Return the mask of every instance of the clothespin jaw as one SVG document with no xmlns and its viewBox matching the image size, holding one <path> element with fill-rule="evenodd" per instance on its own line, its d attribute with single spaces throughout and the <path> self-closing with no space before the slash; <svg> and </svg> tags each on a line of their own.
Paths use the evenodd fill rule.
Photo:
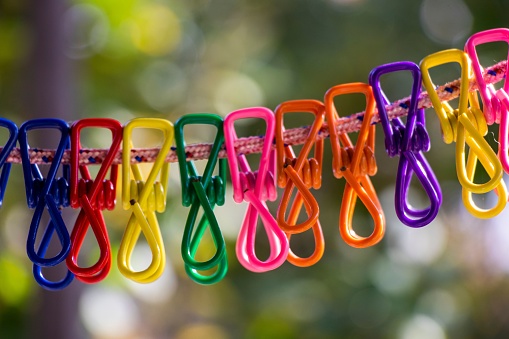
<svg viewBox="0 0 509 339">
<path fill-rule="evenodd" d="M 143 190 L 143 196 L 138 196 L 136 200 L 143 206 L 146 205 L 150 194 L 154 194 L 158 196 L 155 200 L 165 203 L 159 205 L 157 211 L 160 213 L 164 212 L 165 206 L 169 172 L 169 163 L 164 160 L 170 150 L 174 139 L 174 131 L 172 123 L 166 119 L 148 118 L 136 118 L 125 124 L 123 128 L 123 150 L 122 183 L 122 200 L 124 209 L 129 210 L 132 205 L 132 190 L 139 191 L 137 187 L 133 187 L 136 182 L 143 181 L 141 174 L 137 164 L 131 164 L 131 160 L 130 153 L 133 147 L 132 140 L 132 136 L 133 130 L 142 128 L 147 129 L 160 130 L 163 134 L 163 143 L 158 154 L 163 155 L 157 157 L 150 173 L 146 180 L 146 184 L 157 182 L 161 189 Z M 156 182 L 158 173 L 161 177 Z M 130 177 L 132 172 L 134 180 Z M 159 198 L 162 195 L 164 199 Z"/>
<path fill-rule="evenodd" d="M 333 173 L 338 178 L 345 177 L 346 183 L 341 206 L 339 224 L 340 233 L 344 241 L 352 247 L 363 248 L 375 245 L 382 239 L 385 233 L 385 217 L 376 193 L 368 175 L 375 175 L 377 168 L 374 153 L 375 126 L 372 122 L 375 109 L 375 101 L 371 87 L 364 83 L 351 83 L 334 86 L 326 92 L 324 101 L 333 155 Z M 366 98 L 366 107 L 356 145 L 353 145 L 346 133 L 337 134 L 336 125 L 339 118 L 334 102 L 334 98 L 339 95 L 351 94 L 362 93 Z M 353 229 L 352 223 L 357 197 L 362 201 L 371 215 L 374 222 L 374 228 L 372 234 L 367 237 L 359 236 Z M 344 149 L 341 148 L 340 142 L 344 145 Z"/>
<path fill-rule="evenodd" d="M 151 118 L 138 118 L 130 121 L 123 127 L 123 148 L 122 157 L 123 161 L 122 172 L 122 199 L 124 208 L 132 211 L 121 242 L 117 259 L 119 271 L 128 278 L 139 283 L 147 283 L 155 281 L 164 271 L 166 260 L 164 245 L 158 221 L 155 212 L 164 212 L 166 205 L 166 198 L 169 170 L 169 164 L 165 160 L 171 148 L 174 138 L 173 126 L 168 120 Z M 162 131 L 163 137 L 163 143 L 146 180 L 144 179 L 138 164 L 132 163 L 131 152 L 133 146 L 132 135 L 134 130 L 139 128 Z M 142 231 L 152 252 L 152 261 L 146 269 L 137 272 L 132 268 L 131 259 L 133 252 Z M 143 159 L 135 159 L 136 162 Z"/>
<path fill-rule="evenodd" d="M 374 144 L 375 126 L 372 122 L 375 106 L 375 102 L 371 86 L 363 83 L 351 83 L 334 86 L 325 93 L 325 99 L 326 119 L 328 123 L 333 157 L 333 173 L 336 178 L 342 178 L 347 167 L 352 168 L 355 176 L 367 171 L 372 175 L 376 174 L 377 169 L 374 157 Z M 358 118 L 362 121 L 361 131 L 357 143 L 362 147 L 356 150 L 345 163 L 345 155 L 341 148 L 341 143 L 348 148 L 353 149 L 353 145 L 349 138 L 345 133 L 339 134 L 335 128 L 336 125 L 339 120 L 339 116 L 334 103 L 334 98 L 340 95 L 357 93 L 364 94 L 366 98 L 366 108 L 364 116 Z M 359 165 L 363 162 L 363 167 Z"/>
<path fill-rule="evenodd" d="M 16 141 L 18 140 L 18 130 L 17 126 L 13 122 L 9 120 L 4 118 L 0 118 L 0 126 L 5 128 L 9 132 L 9 136 L 5 144 L 0 152 L 0 166 L 1 170 L 0 179 L 0 207 L 2 206 L 7 184 L 12 164 L 6 162 L 11 152 L 16 145 Z"/>
<path fill-rule="evenodd" d="M 377 105 L 379 117 L 385 134 L 386 151 L 391 158 L 396 155 L 400 156 L 396 180 L 395 209 L 399 218 L 405 225 L 413 227 L 421 227 L 430 223 L 437 215 L 442 202 L 442 194 L 437 178 L 422 153 L 429 150 L 430 146 L 429 136 L 426 130 L 424 109 L 418 109 L 418 102 L 422 79 L 419 66 L 412 62 L 402 61 L 379 66 L 371 71 L 369 79 Z M 386 107 L 390 103 L 381 88 L 380 79 L 383 74 L 406 71 L 411 73 L 414 80 L 409 101 L 400 104 L 400 106 L 408 109 L 407 121 L 405 125 L 399 118 L 394 118 L 390 123 Z M 429 198 L 430 204 L 427 208 L 415 210 L 408 202 L 408 192 L 413 174 L 417 177 Z"/>
<path fill-rule="evenodd" d="M 215 203 L 221 207 L 224 203 L 224 197 L 226 177 L 226 159 L 218 159 L 219 152 L 224 141 L 223 120 L 219 115 L 211 114 L 203 114 L 198 113 L 194 114 L 188 114 L 179 118 L 175 124 L 175 139 L 181 175 L 182 197 L 182 202 L 185 207 L 189 207 L 192 204 L 193 198 L 192 190 L 189 188 L 192 184 L 192 177 L 198 178 L 198 174 L 195 166 L 193 162 L 187 160 L 188 156 L 185 151 L 184 130 L 184 125 L 197 124 L 211 125 L 217 127 L 217 133 L 210 152 L 211 156 L 202 175 L 200 180 L 205 188 L 207 187 L 212 179 L 216 178 L 213 183 L 213 188 L 216 193 L 214 196 L 218 199 Z M 218 176 L 212 175 L 217 162 L 218 166 Z"/>
<path fill-rule="evenodd" d="M 456 167 L 458 179 L 463 188 L 463 201 L 468 211 L 479 218 L 485 218 L 494 216 L 500 213 L 504 207 L 507 200 L 507 188 L 502 180 L 503 170 L 502 166 L 494 151 L 483 137 L 487 132 L 487 124 L 484 115 L 480 109 L 477 96 L 469 92 L 469 81 L 471 77 L 471 63 L 466 53 L 460 50 L 452 50 L 439 52 L 428 56 L 421 61 L 421 68 L 423 75 L 423 82 L 441 121 L 445 142 L 456 141 Z M 461 77 L 459 103 L 459 108 L 453 111 L 448 104 L 447 114 L 443 115 L 443 107 L 434 88 L 429 72 L 430 68 L 441 64 L 457 62 L 461 67 Z M 498 203 L 490 209 L 480 209 L 471 198 L 473 193 L 480 194 L 487 193 L 496 189 L 498 196 Z M 487 182 L 479 184 L 474 182 L 474 176 L 478 159 L 483 166 L 490 178 Z M 470 147 L 468 158 L 466 154 L 466 144 Z"/>
<path fill-rule="evenodd" d="M 301 267 L 308 267 L 319 261 L 324 252 L 324 239 L 319 220 L 319 205 L 310 191 L 311 187 L 318 190 L 321 186 L 324 141 L 321 138 L 317 140 L 323 126 L 325 109 L 322 102 L 315 100 L 296 100 L 285 102 L 279 105 L 275 110 L 276 124 L 275 137 L 276 141 L 278 186 L 284 189 L 283 195 L 280 201 L 277 214 L 277 221 L 280 228 L 286 233 L 288 237 L 312 229 L 315 245 L 315 251 L 308 257 L 304 258 L 297 256 L 290 248 L 287 260 L 294 265 Z M 284 138 L 284 128 L 283 121 L 284 115 L 298 112 L 312 113 L 315 118 L 309 129 L 309 133 L 297 157 L 291 146 L 286 144 Z M 297 222 L 303 204 L 308 218 L 301 223 Z M 286 214 L 294 188 L 298 191 L 289 210 L 288 219 Z M 313 147 L 313 156 L 309 157 Z"/>
<path fill-rule="evenodd" d="M 254 190 L 256 195 L 263 192 L 268 200 L 273 201 L 277 198 L 276 183 L 276 153 L 272 146 L 275 128 L 275 122 L 274 113 L 270 110 L 264 107 L 254 107 L 242 109 L 229 113 L 224 120 L 225 144 L 227 154 L 231 180 L 233 189 L 233 198 L 236 203 L 242 203 L 244 200 L 244 191 L 248 189 Z M 250 168 L 245 155 L 236 153 L 234 144 L 238 139 L 234 126 L 234 122 L 241 119 L 261 119 L 265 121 L 266 125 L 266 132 L 264 136 L 264 143 L 259 167 L 256 173 L 253 173 Z M 252 173 L 253 177 L 246 177 L 247 173 Z M 258 180 L 259 175 L 263 180 Z"/>
<path fill-rule="evenodd" d="M 60 211 L 63 207 L 68 207 L 70 203 L 69 194 L 69 165 L 60 165 L 65 151 L 69 148 L 69 126 L 65 121 L 58 119 L 35 119 L 24 122 L 20 127 L 19 136 L 20 149 L 27 199 L 28 208 L 35 208 L 27 238 L 27 255 L 33 263 L 33 271 L 36 281 L 43 287 L 49 290 L 57 290 L 62 289 L 72 282 L 74 275 L 68 271 L 65 277 L 58 281 L 50 281 L 42 274 L 42 267 L 56 266 L 65 260 L 70 250 L 70 237 Z M 45 179 L 37 165 L 30 163 L 30 152 L 28 142 L 28 132 L 35 129 L 54 130 L 60 131 L 60 139 L 52 159 L 47 159 L 51 164 Z M 47 258 L 46 253 L 55 230 L 61 245 L 61 250 L 55 256 Z M 43 234 L 39 247 L 36 250 L 36 241 L 41 219 L 46 209 L 50 216 L 50 220 Z M 62 177 L 57 178 L 57 170 L 62 167 Z"/>
<path fill-rule="evenodd" d="M 112 163 L 122 141 L 122 125 L 116 120 L 108 118 L 86 118 L 74 122 L 71 127 L 71 207 L 76 208 L 82 207 L 80 200 L 86 194 L 94 207 L 96 200 L 101 193 L 105 193 L 104 200 L 106 209 L 110 210 L 114 209 L 116 202 L 116 179 L 118 175 L 118 165 Z M 101 167 L 96 177 L 101 179 L 92 180 L 89 173 L 87 166 L 79 164 L 79 156 L 81 148 L 80 136 L 81 132 L 85 128 L 103 128 L 111 131 L 112 141 L 109 151 L 102 162 Z M 80 186 L 78 182 L 78 170 L 85 181 L 93 182 L 91 187 L 88 187 L 87 191 L 81 192 L 79 190 Z M 99 187 L 102 185 L 108 171 L 110 169 L 110 178 L 108 181 L 111 185 L 104 183 L 104 187 Z M 89 161 L 95 164 L 97 159 L 90 156 Z"/>
<path fill-rule="evenodd" d="M 324 110 L 323 103 L 316 100 L 294 100 L 282 103 L 277 107 L 275 112 L 276 118 L 276 134 L 275 132 L 277 155 L 277 177 L 278 186 L 283 188 L 287 185 L 288 181 L 287 175 L 284 169 L 287 165 L 287 159 L 296 159 L 296 163 L 292 165 L 298 172 L 305 166 L 307 161 L 306 157 L 311 152 L 311 148 L 315 146 L 313 158 L 309 159 L 309 163 L 313 182 L 312 187 L 319 190 L 321 183 L 321 179 L 323 156 L 323 147 L 324 143 L 323 139 L 316 140 L 316 138 L 321 131 L 324 119 Z M 290 113 L 296 113 L 298 112 L 308 112 L 314 115 L 315 119 L 310 127 L 308 137 L 301 150 L 300 154 L 304 154 L 305 156 L 296 158 L 294 153 L 291 147 L 285 144 L 284 137 L 283 115 Z"/>
<path fill-rule="evenodd" d="M 460 86 L 459 104 L 457 112 L 467 112 L 468 108 L 468 93 L 469 91 L 468 84 L 470 77 L 471 62 L 467 55 L 463 51 L 455 49 L 449 49 L 429 55 L 422 60 L 420 64 L 423 80 L 423 84 L 426 90 L 440 121 L 444 142 L 448 144 L 456 141 L 458 126 L 458 119 L 453 109 L 449 104 L 441 102 L 430 76 L 429 69 L 444 64 L 457 62 L 461 67 L 461 77 L 463 86 Z"/>
<path fill-rule="evenodd" d="M 108 233 L 102 211 L 104 209 L 113 210 L 116 203 L 116 185 L 118 173 L 118 165 L 112 164 L 122 141 L 122 125 L 116 120 L 108 118 L 86 118 L 74 122 L 71 127 L 71 181 L 70 186 L 71 190 L 70 197 L 72 208 L 82 208 L 76 220 L 71 236 L 71 249 L 66 261 L 70 271 L 74 273 L 79 280 L 86 283 L 96 283 L 104 279 L 109 272 L 111 265 L 111 253 Z M 103 160 L 95 179 L 92 179 L 89 171 L 86 165 L 79 165 L 79 155 L 81 151 L 81 145 L 80 138 L 83 128 L 103 128 L 109 130 L 112 136 L 111 146 Z M 89 226 L 92 228 L 100 250 L 99 258 L 96 263 L 88 267 L 79 267 L 78 262 L 78 257 Z M 93 163 L 97 162 L 97 158 L 91 157 L 87 160 Z M 82 178 L 78 180 L 78 169 Z M 110 170 L 109 180 L 105 177 Z"/>
<path fill-rule="evenodd" d="M 483 69 L 480 63 L 478 55 L 476 51 L 476 46 L 487 43 L 494 42 L 505 42 L 509 44 L 509 29 L 505 28 L 497 28 L 474 33 L 467 41 L 465 45 L 465 51 L 468 55 L 472 63 L 472 68 L 483 104 L 484 113 L 488 126 L 495 122 L 500 124 L 501 116 L 501 103 L 497 96 L 496 91 L 493 85 L 488 85 L 484 79 L 483 74 Z M 507 70 L 503 86 L 502 91 L 509 94 L 509 83 L 507 80 Z M 509 109 L 507 106 L 505 110 Z M 509 60 L 509 54 L 507 59 Z"/>
<path fill-rule="evenodd" d="M 289 246 L 288 239 L 283 231 L 279 228 L 275 219 L 270 213 L 266 204 L 266 200 L 275 200 L 277 194 L 275 178 L 275 151 L 272 147 L 275 129 L 275 120 L 273 111 L 263 107 L 256 107 L 238 110 L 230 113 L 226 116 L 224 121 L 225 141 L 234 195 L 234 200 L 238 203 L 245 201 L 249 203 L 236 245 L 236 251 L 239 262 L 246 268 L 254 272 L 265 272 L 276 268 L 282 265 L 288 256 Z M 244 154 L 238 154 L 234 146 L 238 139 L 235 129 L 234 123 L 241 119 L 263 119 L 266 124 L 266 132 L 259 166 L 257 170 L 252 171 Z M 255 241 L 257 233 L 257 224 L 260 215 L 269 241 L 270 251 L 269 259 L 262 261 L 256 256 Z"/>
<path fill-rule="evenodd" d="M 178 119 L 175 124 L 175 141 L 179 163 L 182 191 L 182 205 L 191 207 L 186 223 L 182 242 L 181 251 L 187 274 L 196 282 L 202 284 L 212 284 L 218 282 L 225 276 L 228 266 L 226 251 L 226 245 L 218 223 L 213 211 L 214 205 L 223 205 L 225 201 L 226 159 L 218 159 L 220 151 L 224 141 L 223 121 L 220 116 L 212 114 L 188 114 Z M 188 161 L 188 155 L 185 150 L 184 131 L 184 126 L 190 124 L 202 124 L 216 126 L 217 132 L 203 175 L 199 176 L 193 161 Z M 206 261 L 197 261 L 195 256 L 204 233 L 207 227 L 209 227 L 217 251 L 212 258 Z M 211 269 L 217 267 L 216 271 L 209 275 L 202 274 L 198 271 Z M 200 207 L 205 211 L 196 228 L 197 218 Z M 218 163 L 218 175 L 212 175 Z"/>
<path fill-rule="evenodd" d="M 412 62 L 406 61 L 402 61 L 383 65 L 377 67 L 372 70 L 369 76 L 369 83 L 372 88 L 378 111 L 378 115 L 385 135 L 385 141 L 386 151 L 389 156 L 393 157 L 403 151 L 407 151 L 415 131 L 419 116 L 417 113 L 417 107 L 419 95 L 421 88 L 422 77 L 419 66 Z M 412 86 L 411 94 L 409 102 L 404 104 L 408 108 L 407 123 L 404 128 L 405 133 L 402 140 L 398 131 L 403 125 L 399 118 L 395 119 L 391 125 L 385 106 L 390 103 L 381 88 L 380 79 L 382 75 L 399 71 L 406 71 L 410 72 L 414 80 Z M 425 148 L 429 148 L 429 137 L 426 137 L 427 144 Z"/>
</svg>

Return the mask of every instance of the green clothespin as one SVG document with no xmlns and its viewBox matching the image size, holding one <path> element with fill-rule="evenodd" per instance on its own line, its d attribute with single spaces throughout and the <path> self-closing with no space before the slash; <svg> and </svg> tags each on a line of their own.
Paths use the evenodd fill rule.
<svg viewBox="0 0 509 339">
<path fill-rule="evenodd" d="M 196 282 L 202 284 L 213 284 L 220 281 L 226 274 L 228 266 L 225 241 L 213 211 L 215 205 L 223 206 L 225 199 L 226 167 L 227 169 L 226 159 L 217 159 L 220 149 L 224 141 L 223 124 L 223 119 L 219 115 L 202 113 L 200 114 L 188 114 L 178 119 L 175 124 L 175 135 L 176 149 L 179 163 L 182 193 L 182 204 L 186 207 L 191 206 L 186 223 L 183 236 L 181 251 L 187 274 Z M 184 126 L 190 124 L 214 125 L 218 130 L 203 175 L 199 176 L 193 161 L 187 161 L 184 137 Z M 197 261 L 195 256 L 207 226 L 209 227 L 216 248 L 216 252 L 213 257 L 206 261 Z M 200 206 L 204 212 L 196 228 L 195 227 Z M 199 271 L 209 270 L 217 266 L 216 271 L 209 275 L 203 274 Z M 217 163 L 219 172 L 217 176 L 212 176 Z"/>
</svg>

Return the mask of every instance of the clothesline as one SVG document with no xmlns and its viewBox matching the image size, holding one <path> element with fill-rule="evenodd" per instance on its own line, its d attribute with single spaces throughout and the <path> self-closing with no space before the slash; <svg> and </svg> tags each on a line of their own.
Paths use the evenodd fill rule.
<svg viewBox="0 0 509 339">
<path fill-rule="evenodd" d="M 237 154 L 247 154 L 260 153 L 263 147 L 264 135 L 240 138 L 234 143 Z M 359 112 L 346 117 L 340 118 L 336 128 L 339 133 L 350 133 L 359 131 L 361 125 L 364 112 Z M 109 149 L 88 149 L 84 148 L 80 150 L 79 161 L 80 165 L 86 165 L 101 164 Z M 507 61 L 502 61 L 485 69 L 483 77 L 488 84 L 496 83 L 504 79 L 507 65 Z M 208 158 L 212 144 L 206 143 L 195 143 L 186 146 L 187 160 L 203 160 Z M 286 144 L 291 145 L 303 144 L 307 138 L 309 126 L 298 127 L 284 131 L 284 140 Z M 141 148 L 131 150 L 131 163 L 154 162 L 159 152 L 159 148 Z M 436 88 L 441 101 L 449 101 L 459 97 L 460 79 L 457 79 Z M 410 97 L 405 97 L 385 107 L 390 120 L 407 115 Z M 56 150 L 32 148 L 30 152 L 31 163 L 38 164 L 50 164 Z M 419 97 L 418 108 L 431 108 L 432 104 L 426 92 L 422 91 Z M 6 162 L 21 164 L 21 159 L 19 148 L 14 148 Z M 166 162 L 178 162 L 175 146 L 166 156 Z M 326 139 L 329 135 L 328 128 L 325 122 L 316 139 Z M 113 164 L 122 164 L 122 155 L 120 150 L 116 155 Z M 63 165 L 70 162 L 70 151 L 66 151 L 62 160 Z M 469 86 L 471 91 L 478 88 L 475 80 L 471 79 Z M 224 146 L 219 155 L 220 158 L 226 158 L 226 152 Z M 378 123 L 379 119 L 376 113 L 371 123 Z"/>
</svg>

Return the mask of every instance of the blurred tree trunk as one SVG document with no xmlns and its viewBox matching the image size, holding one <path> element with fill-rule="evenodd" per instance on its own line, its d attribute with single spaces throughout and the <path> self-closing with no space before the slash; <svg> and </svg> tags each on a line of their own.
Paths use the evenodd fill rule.
<svg viewBox="0 0 509 339">
<path fill-rule="evenodd" d="M 31 44 L 31 50 L 27 61 L 26 88 L 26 118 L 60 118 L 68 121 L 72 119 L 73 106 L 71 98 L 72 90 L 72 82 L 71 61 L 65 54 L 65 34 L 68 27 L 64 27 L 63 17 L 68 4 L 66 0 L 30 0 L 28 6 L 28 24 L 30 28 Z M 79 322 L 78 313 L 78 304 L 83 285 L 75 281 L 71 285 L 62 291 L 52 292 L 39 288 L 37 297 L 38 299 L 33 308 L 33 312 L 29 336 L 35 338 L 67 339 L 71 338 L 76 339 L 85 338 L 84 331 Z M 65 220 L 68 226 L 73 225 L 74 220 Z M 61 268 L 65 270 L 65 265 L 60 264 Z"/>
</svg>

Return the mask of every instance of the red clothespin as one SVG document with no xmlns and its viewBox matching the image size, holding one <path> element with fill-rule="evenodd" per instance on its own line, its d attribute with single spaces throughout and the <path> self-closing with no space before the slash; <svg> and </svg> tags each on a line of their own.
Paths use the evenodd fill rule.
<svg viewBox="0 0 509 339">
<path fill-rule="evenodd" d="M 102 211 L 103 209 L 113 210 L 116 202 L 116 186 L 118 171 L 118 165 L 112 165 L 113 161 L 122 141 L 122 126 L 117 120 L 106 118 L 89 118 L 76 121 L 71 127 L 71 185 L 70 201 L 73 208 L 81 208 L 71 235 L 71 250 L 66 260 L 69 270 L 80 280 L 87 283 L 95 283 L 104 279 L 109 272 L 111 265 L 111 253 L 109 239 Z M 80 134 L 83 128 L 104 128 L 110 130 L 112 134 L 112 144 L 103 161 L 95 179 L 92 179 L 87 166 L 79 164 L 79 154 L 81 149 Z M 92 228 L 99 247 L 100 253 L 98 261 L 90 267 L 79 267 L 78 262 L 78 257 L 89 226 Z M 99 158 L 89 157 L 90 162 L 96 163 Z M 110 170 L 110 178 L 106 179 L 107 171 Z M 78 168 L 81 176 L 78 180 Z"/>
</svg>

